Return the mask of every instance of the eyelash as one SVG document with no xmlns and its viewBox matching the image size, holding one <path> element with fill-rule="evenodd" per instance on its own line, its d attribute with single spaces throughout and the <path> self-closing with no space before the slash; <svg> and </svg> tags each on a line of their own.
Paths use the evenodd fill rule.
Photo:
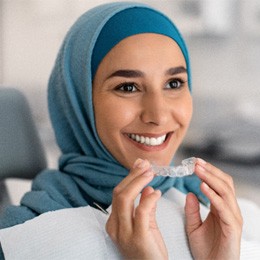
<svg viewBox="0 0 260 260">
<path fill-rule="evenodd" d="M 122 83 L 116 87 L 116 90 L 122 92 L 128 93 L 132 93 L 138 91 L 138 89 L 135 83 L 131 82 L 125 82 L 123 83 Z M 137 90 L 133 91 L 128 91 L 123 89 L 124 87 L 128 87 L 126 86 L 130 86 L 135 88 Z"/>
<path fill-rule="evenodd" d="M 133 93 L 138 91 L 139 90 L 137 86 L 136 87 L 136 83 L 132 82 L 125 82 L 120 84 L 114 89 L 117 91 L 123 92 L 126 93 Z M 176 83 L 177 81 L 178 86 L 173 88 L 168 88 L 166 87 L 166 89 L 174 90 L 178 90 L 182 88 L 186 82 L 186 81 L 182 80 L 184 79 L 179 78 L 175 78 L 170 80 L 166 83 L 166 86 L 174 82 Z M 129 87 L 129 85 L 132 89 L 132 90 L 126 90 L 122 89 L 125 87 Z M 133 88 L 135 88 L 135 89 L 133 92 Z"/>
<path fill-rule="evenodd" d="M 186 82 L 187 81 L 182 80 L 184 79 L 179 78 L 175 78 L 170 80 L 169 80 L 167 84 L 165 85 L 168 85 L 173 82 L 177 83 L 175 82 L 177 82 L 178 86 L 173 88 L 171 88 L 169 89 L 178 90 L 182 88 Z"/>
</svg>

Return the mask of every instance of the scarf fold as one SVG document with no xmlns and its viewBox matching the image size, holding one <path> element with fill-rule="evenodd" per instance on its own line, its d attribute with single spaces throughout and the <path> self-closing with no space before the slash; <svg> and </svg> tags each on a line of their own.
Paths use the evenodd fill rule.
<svg viewBox="0 0 260 260">
<path fill-rule="evenodd" d="M 89 204 L 92 205 L 94 201 L 107 207 L 111 204 L 113 188 L 117 185 L 128 175 L 129 171 L 119 164 L 109 162 L 105 162 L 101 159 L 73 154 L 69 154 L 61 157 L 60 166 L 60 171 L 45 171 L 37 177 L 33 183 L 32 188 L 33 191 L 26 194 L 22 200 L 22 205 L 31 207 L 35 211 L 42 213 L 47 210 L 45 208 L 47 204 L 55 205 L 52 203 L 45 203 L 44 210 L 39 210 L 37 203 L 36 207 L 32 207 L 35 203 L 35 196 L 37 193 L 38 200 L 41 195 L 44 202 L 48 196 L 50 202 L 55 202 L 59 204 L 58 208 L 75 207 L 85 206 Z M 176 186 L 183 189 L 184 193 L 183 179 L 179 178 L 173 178 L 155 177 L 153 181 L 148 184 L 156 189 L 160 189 L 163 193 L 171 187 Z M 55 206 L 51 206 L 51 210 L 55 210 Z"/>
</svg>

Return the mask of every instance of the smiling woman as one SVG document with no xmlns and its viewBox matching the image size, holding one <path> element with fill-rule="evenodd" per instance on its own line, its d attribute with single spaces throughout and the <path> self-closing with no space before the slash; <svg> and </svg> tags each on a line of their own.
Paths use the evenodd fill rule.
<svg viewBox="0 0 260 260">
<path fill-rule="evenodd" d="M 189 125 L 192 113 L 192 101 L 187 80 L 186 63 L 180 47 L 167 35 L 151 34 L 140 34 L 128 37 L 119 43 L 107 54 L 98 67 L 93 84 L 93 98 L 96 126 L 99 137 L 110 152 L 121 164 L 130 169 L 137 158 L 147 159 L 161 165 L 168 165 L 172 160 L 172 156 L 176 151 L 183 139 Z"/>
<path fill-rule="evenodd" d="M 101 237 L 99 245 L 106 245 L 104 250 L 110 250 L 120 258 L 135 259 L 165 259 L 169 257 L 178 258 L 183 252 L 184 258 L 207 259 L 239 259 L 242 227 L 242 219 L 235 195 L 233 182 L 230 176 L 200 158 L 196 160 L 194 175 L 182 178 L 157 177 L 152 170 L 150 162 L 169 166 L 188 129 L 192 114 L 191 81 L 190 66 L 187 48 L 181 35 L 171 20 L 161 13 L 145 5 L 130 3 L 111 3 L 91 9 L 80 17 L 69 31 L 61 47 L 49 81 L 48 96 L 50 114 L 57 141 L 62 153 L 57 170 L 46 170 L 40 173 L 33 182 L 31 191 L 22 198 L 21 206 L 7 208 L 0 220 L 0 228 L 14 227 L 0 232 L 1 245 L 5 254 L 13 256 L 14 249 L 7 247 L 10 237 L 22 236 L 21 230 L 33 227 L 34 220 L 43 220 L 46 212 L 55 220 L 56 226 L 52 227 L 53 222 L 42 223 L 37 227 L 41 236 L 47 228 L 47 241 L 37 243 L 34 250 L 26 250 L 21 244 L 24 240 L 19 238 L 15 246 L 19 256 L 24 255 L 24 259 L 36 259 L 26 252 L 37 254 L 42 246 L 47 244 L 49 248 L 44 248 L 44 259 L 52 259 L 54 255 L 65 255 L 76 248 L 76 252 L 81 252 L 82 237 L 73 242 L 66 231 L 68 227 L 81 227 L 79 223 L 73 222 L 75 217 L 70 218 L 71 225 L 62 226 L 61 216 L 55 211 L 85 206 L 86 212 L 90 212 L 85 224 L 92 232 L 82 234 L 90 238 Z M 67 235 L 73 246 L 64 248 L 61 243 L 55 244 L 49 242 L 50 232 L 57 235 L 62 229 L 62 239 Z M 83 246 L 91 253 L 95 243 Z M 204 208 L 205 222 L 200 215 L 200 207 Z M 199 201 L 212 204 L 207 210 Z M 158 223 L 168 223 L 163 232 Z M 106 253 L 100 258 L 115 259 Z M 103 224 L 104 217 L 99 214 L 109 213 Z M 180 229 L 181 239 L 174 232 Z M 117 248 L 111 246 L 111 240 L 116 244 Z M 172 241 L 165 241 L 165 237 L 172 238 Z M 104 235 L 105 229 L 111 239 Z M 176 202 L 176 197 L 181 196 L 181 200 Z M 157 219 L 156 208 L 159 214 Z M 78 259 L 74 254 L 73 259 Z"/>
</svg>

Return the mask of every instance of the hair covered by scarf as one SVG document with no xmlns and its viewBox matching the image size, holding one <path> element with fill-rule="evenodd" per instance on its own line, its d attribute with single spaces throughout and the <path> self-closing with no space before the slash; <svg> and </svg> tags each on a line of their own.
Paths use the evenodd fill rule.
<svg viewBox="0 0 260 260">
<path fill-rule="evenodd" d="M 188 53 L 184 41 L 173 23 L 161 13 L 144 5 L 135 3 L 112 3 L 96 7 L 83 14 L 70 29 L 65 38 L 57 57 L 49 82 L 48 95 L 49 111 L 57 142 L 62 152 L 58 170 L 46 170 L 40 173 L 33 182 L 31 191 L 25 194 L 21 202 L 21 206 L 12 206 L 7 209 L 4 216 L 0 220 L 0 228 L 6 227 L 21 223 L 45 212 L 66 208 L 92 205 L 96 202 L 105 207 L 111 204 L 113 188 L 128 174 L 129 170 L 119 164 L 104 146 L 99 138 L 96 130 L 92 99 L 92 77 L 102 59 L 111 48 L 124 38 L 138 33 L 151 32 L 164 34 L 175 40 L 180 47 L 186 60 L 189 82 L 189 87 L 191 82 Z M 186 193 L 190 191 L 207 200 L 199 190 L 200 180 L 195 176 L 181 178 L 172 178 L 156 177 L 149 185 L 164 192 L 174 186 L 181 191 Z M 127 28 L 128 23 L 126 17 L 136 22 Z M 136 20 L 131 16 L 135 14 L 139 19 L 143 12 L 145 18 Z M 112 32 L 114 36 L 109 41 L 105 41 Z M 120 25 L 121 31 L 116 27 Z"/>
</svg>

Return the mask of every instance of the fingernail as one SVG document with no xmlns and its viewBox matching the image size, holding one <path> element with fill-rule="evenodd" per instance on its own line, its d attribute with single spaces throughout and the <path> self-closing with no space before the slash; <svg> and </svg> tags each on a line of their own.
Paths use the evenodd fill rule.
<svg viewBox="0 0 260 260">
<path fill-rule="evenodd" d="M 154 175 L 154 173 L 150 170 L 146 171 L 143 173 L 143 177 L 144 176 L 148 177 Z"/>
<path fill-rule="evenodd" d="M 209 186 L 204 182 L 202 183 L 206 189 L 209 189 Z"/>
<path fill-rule="evenodd" d="M 197 165 L 197 169 L 202 172 L 205 172 L 205 168 L 201 167 L 203 166 Z"/>
<path fill-rule="evenodd" d="M 162 194 L 160 190 L 156 190 L 153 192 L 161 196 L 161 194 Z"/>
<path fill-rule="evenodd" d="M 143 160 L 139 158 L 134 162 L 133 167 L 133 168 L 137 168 L 139 164 L 141 164 Z"/>
<path fill-rule="evenodd" d="M 202 164 L 205 165 L 207 164 L 207 162 L 200 158 L 198 158 L 197 161 Z"/>
<path fill-rule="evenodd" d="M 145 167 L 147 163 L 147 160 L 145 160 L 138 158 L 135 162 L 133 166 L 133 168 L 140 168 L 140 169 Z"/>
</svg>

